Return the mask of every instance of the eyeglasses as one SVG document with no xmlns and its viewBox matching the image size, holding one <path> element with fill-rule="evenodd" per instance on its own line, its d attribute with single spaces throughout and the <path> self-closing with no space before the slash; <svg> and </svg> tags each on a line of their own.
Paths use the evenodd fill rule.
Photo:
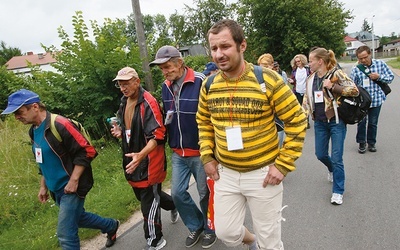
<svg viewBox="0 0 400 250">
<path fill-rule="evenodd" d="M 296 63 L 301 62 L 300 60 L 295 60 Z"/>
<path fill-rule="evenodd" d="M 122 84 L 118 83 L 120 82 L 118 80 L 115 84 L 115 87 L 120 89 L 121 88 L 126 88 L 136 80 L 136 79 L 131 78 L 133 79 L 129 80 L 129 82 Z"/>
</svg>

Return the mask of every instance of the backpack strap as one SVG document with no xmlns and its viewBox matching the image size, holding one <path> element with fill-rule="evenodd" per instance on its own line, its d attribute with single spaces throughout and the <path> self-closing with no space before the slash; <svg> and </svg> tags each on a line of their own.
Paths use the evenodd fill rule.
<svg viewBox="0 0 400 250">
<path fill-rule="evenodd" d="M 215 74 L 211 74 L 213 75 L 210 75 L 207 79 L 205 86 L 206 90 L 207 95 L 208 94 L 210 87 L 210 86 L 213 82 L 216 75 Z"/>
<path fill-rule="evenodd" d="M 62 142 L 62 140 L 61 136 L 57 130 L 55 126 L 55 123 L 56 117 L 59 115 L 51 113 L 50 129 L 52 133 L 56 138 L 59 142 Z"/>
</svg>

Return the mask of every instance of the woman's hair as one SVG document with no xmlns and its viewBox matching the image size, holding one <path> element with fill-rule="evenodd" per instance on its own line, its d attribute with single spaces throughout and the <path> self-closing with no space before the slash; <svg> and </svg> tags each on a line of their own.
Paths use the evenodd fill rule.
<svg viewBox="0 0 400 250">
<path fill-rule="evenodd" d="M 223 29 L 227 28 L 230 32 L 232 36 L 233 39 L 237 45 L 238 49 L 242 43 L 245 39 L 243 28 L 239 25 L 236 21 L 228 19 L 222 19 L 216 23 L 210 28 L 207 35 L 208 38 L 210 34 L 216 34 L 220 33 Z"/>
<path fill-rule="evenodd" d="M 296 67 L 296 64 L 295 61 L 297 57 L 301 62 L 303 66 L 306 66 L 308 63 L 307 57 L 303 54 L 298 54 L 296 55 L 295 55 L 291 61 L 291 65 L 293 69 L 294 68 Z"/>
<path fill-rule="evenodd" d="M 271 66 L 272 68 L 274 61 L 274 59 L 272 55 L 268 53 L 261 55 L 258 59 L 258 65 L 262 65 L 260 64 Z"/>
<path fill-rule="evenodd" d="M 331 50 L 326 50 L 328 49 L 318 47 L 309 52 L 312 54 L 318 59 L 322 59 L 326 65 L 328 70 L 330 70 L 336 66 L 337 64 L 337 63 L 334 52 Z"/>
</svg>

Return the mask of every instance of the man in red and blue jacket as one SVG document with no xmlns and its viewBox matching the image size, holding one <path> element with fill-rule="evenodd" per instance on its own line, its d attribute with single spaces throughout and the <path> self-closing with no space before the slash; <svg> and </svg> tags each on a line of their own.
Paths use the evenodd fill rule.
<svg viewBox="0 0 400 250">
<path fill-rule="evenodd" d="M 201 233 L 204 232 L 202 243 L 202 248 L 210 248 L 216 241 L 215 232 L 208 227 L 207 218 L 209 195 L 206 176 L 203 166 L 200 159 L 198 125 L 197 127 L 196 116 L 198 105 L 200 88 L 205 77 L 202 73 L 195 72 L 194 70 L 186 66 L 180 53 L 174 46 L 163 46 L 158 51 L 155 59 L 149 66 L 158 65 L 165 78 L 162 88 L 163 107 L 165 115 L 165 124 L 167 128 L 169 145 L 173 152 L 171 157 L 172 167 L 172 187 L 171 192 L 172 198 L 184 223 L 189 230 L 189 234 L 185 243 L 186 247 L 192 247 L 199 241 Z M 199 202 L 201 211 L 197 206 L 188 191 L 191 175 L 195 178 L 200 201 Z"/>
</svg>

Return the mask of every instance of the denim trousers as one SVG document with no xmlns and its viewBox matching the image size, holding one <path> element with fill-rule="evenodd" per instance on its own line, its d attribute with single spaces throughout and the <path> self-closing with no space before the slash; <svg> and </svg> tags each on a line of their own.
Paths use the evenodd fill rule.
<svg viewBox="0 0 400 250">
<path fill-rule="evenodd" d="M 346 135 L 347 129 L 346 124 L 340 119 L 338 125 L 334 118 L 330 122 L 316 121 L 314 122 L 315 138 L 315 152 L 317 159 L 323 163 L 328 169 L 328 171 L 333 173 L 333 182 L 332 193 L 344 194 L 345 176 L 344 165 L 343 161 L 344 143 Z M 331 155 L 329 155 L 329 143 L 331 140 Z"/>
<path fill-rule="evenodd" d="M 84 206 L 85 199 L 80 197 L 76 194 L 65 194 L 63 189 L 55 193 L 55 197 L 56 203 L 59 208 L 57 231 L 57 235 L 60 245 L 63 250 L 80 250 L 80 242 L 78 234 L 78 228 L 84 228 L 99 229 L 103 234 L 112 231 L 116 226 L 116 220 L 109 218 L 104 218 L 92 213 L 86 212 Z"/>
<path fill-rule="evenodd" d="M 267 166 L 248 172 L 239 172 L 220 165 L 218 167 L 220 179 L 215 181 L 214 188 L 214 197 L 215 227 L 217 237 L 229 247 L 233 247 L 241 245 L 245 234 L 245 227 L 244 225 L 247 205 L 251 213 L 253 229 L 256 235 L 260 249 L 283 250 L 283 244 L 281 238 L 282 204 L 283 200 L 283 184 L 275 185 L 267 185 L 264 189 L 263 182 L 269 171 L 269 167 Z"/>
<path fill-rule="evenodd" d="M 207 215 L 209 196 L 209 192 L 206 179 L 206 175 L 201 161 L 199 156 L 189 157 L 182 157 L 175 153 L 173 153 L 171 158 L 172 166 L 172 184 L 171 195 L 175 205 L 179 212 L 181 218 L 185 225 L 189 230 L 191 232 L 203 228 L 205 233 L 212 233 L 214 232 L 207 227 Z M 196 182 L 197 189 L 199 196 L 199 200 L 200 210 L 188 191 L 191 176 L 192 174 Z"/>
<path fill-rule="evenodd" d="M 377 131 L 379 115 L 380 114 L 381 106 L 370 108 L 369 108 L 367 116 L 359 123 L 358 123 L 357 127 L 356 142 L 359 143 L 364 143 L 366 142 L 371 145 L 374 145 L 376 142 Z"/>
</svg>

